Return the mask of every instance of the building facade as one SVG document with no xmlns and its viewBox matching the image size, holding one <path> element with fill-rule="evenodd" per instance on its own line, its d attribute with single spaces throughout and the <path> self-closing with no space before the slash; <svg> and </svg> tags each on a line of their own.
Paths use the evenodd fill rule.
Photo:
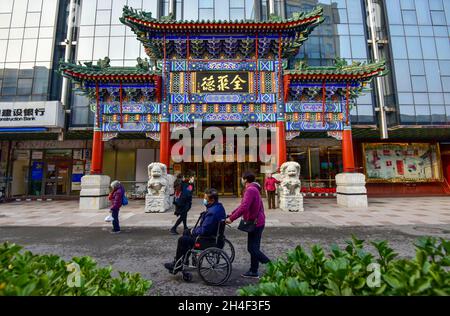
<svg viewBox="0 0 450 316">
<path fill-rule="evenodd" d="M 384 59 L 389 73 L 371 83 L 372 91 L 358 96 L 351 108 L 349 119 L 352 123 L 355 168 L 367 174 L 369 194 L 445 194 L 450 174 L 449 124 L 450 120 L 449 62 L 450 3 L 444 0 L 401 1 L 345 0 L 340 1 L 294 0 L 173 0 L 72 0 L 44 0 L 40 1 L 6 0 L 0 4 L 0 106 L 2 111 L 0 180 L 9 196 L 77 196 L 80 188 L 80 178 L 91 171 L 93 133 L 97 118 L 95 106 L 89 96 L 73 89 L 56 71 L 60 58 L 72 63 L 95 63 L 108 55 L 111 67 L 136 67 L 136 58 L 148 58 L 148 53 L 131 28 L 121 22 L 125 5 L 151 14 L 152 18 L 160 20 L 171 14 L 172 21 L 223 20 L 267 21 L 293 19 L 297 12 L 311 12 L 318 4 L 323 8 L 323 23 L 311 32 L 297 53 L 283 58 L 283 68 L 294 70 L 299 62 L 306 62 L 310 67 L 333 66 L 337 56 L 350 63 Z M 324 192 L 335 187 L 334 175 L 343 171 L 342 132 L 306 130 L 288 131 L 285 153 L 287 160 L 295 160 L 302 165 L 302 179 L 306 191 Z M 104 141 L 103 172 L 125 183 L 130 193 L 142 194 L 147 177 L 146 166 L 151 162 L 161 160 L 160 139 L 147 130 L 107 135 Z M 248 162 L 233 165 L 193 163 L 176 163 L 171 161 L 171 171 L 193 172 L 197 179 L 197 188 L 201 190 L 208 186 L 217 187 L 224 195 L 237 195 L 239 191 L 238 175 L 243 169 L 258 169 L 258 163 Z M 303 113 L 286 114 L 286 124 L 304 119 Z M 158 71 L 156 59 L 150 59 L 149 71 Z M 119 120 L 135 120 L 137 116 L 121 114 Z M 43 108 L 50 121 L 39 120 Z M 186 111 L 185 103 L 172 101 L 171 105 L 180 105 Z M 151 116 L 151 123 L 158 123 L 158 118 Z M 299 98 L 292 92 L 288 98 Z M 231 107 L 231 112 L 241 110 Z"/>
</svg>

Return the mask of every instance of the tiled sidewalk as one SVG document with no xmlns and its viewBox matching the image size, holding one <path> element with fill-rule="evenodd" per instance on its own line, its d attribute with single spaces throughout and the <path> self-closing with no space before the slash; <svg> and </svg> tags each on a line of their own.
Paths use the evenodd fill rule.
<svg viewBox="0 0 450 316">
<path fill-rule="evenodd" d="M 290 213 L 279 210 L 268 210 L 266 205 L 267 227 L 318 226 L 365 226 L 416 225 L 450 225 L 450 197 L 431 197 L 409 198 L 375 198 L 369 199 L 369 209 L 364 210 L 356 209 L 346 209 L 337 206 L 335 199 L 305 199 L 305 213 Z M 82 227 L 109 227 L 111 223 L 105 223 L 104 219 L 108 214 L 108 210 L 98 211 L 86 211 L 78 210 L 78 201 L 35 201 L 33 202 L 14 202 L 6 204 L 0 204 L 0 226 L 39 226 Z M 123 208 L 120 217 L 122 226 L 137 227 L 170 227 L 176 219 L 172 213 L 158 214 L 145 214 L 143 201 L 131 201 L 129 206 Z M 194 200 L 193 207 L 188 216 L 189 225 L 193 225 L 202 209 L 201 200 Z M 240 199 L 225 198 L 221 200 L 229 214 L 238 204 Z"/>
</svg>

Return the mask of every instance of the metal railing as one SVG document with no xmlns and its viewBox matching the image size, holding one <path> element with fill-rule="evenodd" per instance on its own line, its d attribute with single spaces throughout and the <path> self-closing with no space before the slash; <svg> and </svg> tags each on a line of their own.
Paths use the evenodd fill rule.
<svg viewBox="0 0 450 316">
<path fill-rule="evenodd" d="M 147 194 L 147 182 L 127 181 L 120 181 L 125 188 L 126 193 L 128 198 L 135 199 L 144 199 L 146 194 Z"/>
</svg>

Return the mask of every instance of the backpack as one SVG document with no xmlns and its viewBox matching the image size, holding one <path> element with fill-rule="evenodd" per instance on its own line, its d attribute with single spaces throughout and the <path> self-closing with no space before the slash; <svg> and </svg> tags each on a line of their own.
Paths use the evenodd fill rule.
<svg viewBox="0 0 450 316">
<path fill-rule="evenodd" d="M 128 197 L 127 199 L 126 194 L 123 194 L 122 201 L 122 206 L 126 206 L 129 204 Z"/>
</svg>

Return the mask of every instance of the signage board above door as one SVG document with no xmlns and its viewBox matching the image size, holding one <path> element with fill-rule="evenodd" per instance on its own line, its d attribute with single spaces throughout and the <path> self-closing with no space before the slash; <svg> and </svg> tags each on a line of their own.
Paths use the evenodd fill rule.
<svg viewBox="0 0 450 316">
<path fill-rule="evenodd" d="M 197 93 L 250 93 L 250 72 L 198 72 L 194 74 L 195 89 Z"/>
</svg>

